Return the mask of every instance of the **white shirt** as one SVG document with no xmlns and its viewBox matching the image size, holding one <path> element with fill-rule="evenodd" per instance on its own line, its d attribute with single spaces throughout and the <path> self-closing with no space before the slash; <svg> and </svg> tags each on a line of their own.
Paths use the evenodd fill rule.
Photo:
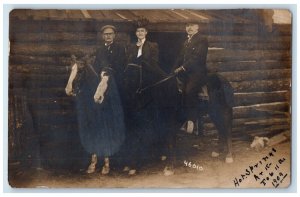
<svg viewBox="0 0 300 197">
<path fill-rule="evenodd" d="M 145 38 L 143 39 L 142 40 L 137 42 L 137 46 L 139 47 L 137 57 L 140 57 L 142 54 L 142 48 L 144 43 L 146 39 Z"/>
</svg>

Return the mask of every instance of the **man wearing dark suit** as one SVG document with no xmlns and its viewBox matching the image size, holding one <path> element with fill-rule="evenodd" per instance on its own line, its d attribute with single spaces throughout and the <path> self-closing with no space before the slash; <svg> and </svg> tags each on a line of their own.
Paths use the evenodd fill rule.
<svg viewBox="0 0 300 197">
<path fill-rule="evenodd" d="M 114 41 L 116 34 L 116 28 L 111 25 L 106 25 L 101 28 L 102 38 L 104 42 L 98 47 L 96 54 L 96 58 L 93 65 L 93 69 L 95 73 L 99 76 L 99 81 L 100 81 L 95 94 L 94 95 L 94 101 L 105 106 L 97 113 L 102 113 L 100 117 L 99 121 L 105 122 L 106 128 L 99 128 L 99 130 L 95 130 L 99 133 L 102 132 L 99 138 L 101 139 L 104 138 L 111 139 L 104 142 L 97 144 L 101 144 L 100 147 L 104 147 L 108 149 L 114 146 L 121 146 L 125 138 L 125 135 L 122 129 L 117 128 L 116 130 L 113 129 L 115 125 L 109 125 L 114 123 L 116 118 L 115 113 L 109 113 L 112 112 L 119 112 L 118 115 L 123 115 L 123 107 L 121 103 L 123 87 L 122 89 L 124 68 L 126 57 L 125 52 L 125 48 L 121 44 Z M 92 154 L 91 162 L 88 168 L 87 173 L 91 173 L 95 172 L 97 161 L 97 157 L 104 157 L 104 165 L 102 169 L 102 174 L 108 174 L 110 170 L 109 163 L 109 157 L 113 155 L 116 151 L 113 154 L 108 151 L 103 155 Z M 91 143 L 90 146 L 99 147 Z M 99 116 L 99 114 L 94 114 L 94 116 Z M 124 125 L 119 122 L 118 121 L 119 125 Z M 113 134 L 114 138 L 110 138 Z M 105 100 L 104 97 L 109 97 Z M 114 100 L 115 102 L 111 104 Z M 96 134 L 92 136 L 97 136 Z"/>
<path fill-rule="evenodd" d="M 183 106 L 186 118 L 188 120 L 188 127 L 191 122 L 191 128 L 193 131 L 195 121 L 197 120 L 197 111 L 199 104 L 198 93 L 202 91 L 203 94 L 207 96 L 207 92 L 206 88 L 201 88 L 206 84 L 207 78 L 207 74 L 206 61 L 208 49 L 208 43 L 207 38 L 200 35 L 199 31 L 199 25 L 196 23 L 187 23 L 186 26 L 186 30 L 188 37 L 184 44 L 180 53 L 175 63 L 174 68 L 174 73 L 177 74 L 178 87 L 179 91 L 183 96 Z"/>
<path fill-rule="evenodd" d="M 99 74 L 104 73 L 102 74 L 107 73 L 104 75 L 114 75 L 116 82 L 118 86 L 122 84 L 123 77 L 122 75 L 124 71 L 126 58 L 125 49 L 125 48 L 121 43 L 115 42 L 116 30 L 115 26 L 110 25 L 106 25 L 101 28 L 102 36 L 104 43 L 101 43 L 96 52 L 96 58 L 94 64 L 95 71 Z"/>
</svg>

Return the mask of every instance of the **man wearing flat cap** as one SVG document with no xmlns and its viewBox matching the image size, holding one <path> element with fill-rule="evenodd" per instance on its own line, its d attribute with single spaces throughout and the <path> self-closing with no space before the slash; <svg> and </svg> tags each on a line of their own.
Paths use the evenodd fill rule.
<svg viewBox="0 0 300 197">
<path fill-rule="evenodd" d="M 114 77 L 119 89 L 120 89 L 120 85 L 122 85 L 124 66 L 126 58 L 125 52 L 125 48 L 122 44 L 115 41 L 116 33 L 116 27 L 112 25 L 106 25 L 101 28 L 101 35 L 104 42 L 100 44 L 100 45 L 97 50 L 96 54 L 96 58 L 94 63 L 94 67 L 96 71 L 99 75 L 108 75 L 106 76 L 114 75 Z"/>
<path fill-rule="evenodd" d="M 198 119 L 198 115 L 199 103 L 198 94 L 200 91 L 203 95 L 207 95 L 207 90 L 205 86 L 207 79 L 207 74 L 206 61 L 208 49 L 208 41 L 206 37 L 200 35 L 199 30 L 199 24 L 195 22 L 191 22 L 186 24 L 187 38 L 183 45 L 180 53 L 177 59 L 173 68 L 174 73 L 177 74 L 178 90 L 182 94 L 183 100 L 182 104 L 183 106 L 183 111 L 188 124 L 187 123 L 187 128 L 188 132 L 193 132 L 191 130 L 195 129 L 195 124 Z"/>
<path fill-rule="evenodd" d="M 97 157 L 104 157 L 104 164 L 101 174 L 108 174 L 110 169 L 109 164 L 109 157 L 114 154 L 112 147 L 120 149 L 121 144 L 125 138 L 125 135 L 121 126 L 112 125 L 119 121 L 120 116 L 123 116 L 122 95 L 123 87 L 122 89 L 123 80 L 124 66 L 126 58 L 125 53 L 125 47 L 119 43 L 115 42 L 116 32 L 116 28 L 111 25 L 106 25 L 101 28 L 101 34 L 103 41 L 99 46 L 96 52 L 96 58 L 93 67 L 94 72 L 99 76 L 99 83 L 94 96 L 95 103 L 101 104 L 101 111 L 91 111 L 97 113 L 89 115 L 101 117 L 99 121 L 104 122 L 105 128 L 100 128 L 97 134 L 103 143 L 98 146 L 91 143 L 92 148 L 96 147 L 104 150 L 95 150 L 101 153 L 96 154 L 92 154 L 91 162 L 86 173 L 91 173 L 95 172 L 97 161 Z M 123 125 L 120 121 L 117 125 Z M 102 156 L 98 154 L 103 153 Z M 100 136 L 98 134 L 102 132 Z M 109 139 L 104 141 L 103 139 Z M 115 115 L 118 114 L 118 117 Z"/>
</svg>

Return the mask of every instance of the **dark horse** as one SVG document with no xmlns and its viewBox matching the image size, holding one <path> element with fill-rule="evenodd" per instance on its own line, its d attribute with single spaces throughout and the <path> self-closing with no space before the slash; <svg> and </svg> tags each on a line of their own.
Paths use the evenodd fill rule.
<svg viewBox="0 0 300 197">
<path fill-rule="evenodd" d="M 66 89 L 66 94 L 71 96 L 76 96 L 76 108 L 79 134 L 82 145 L 87 152 L 92 155 L 91 163 L 88 168 L 87 173 L 91 173 L 95 172 L 98 157 L 104 158 L 104 165 L 102 169 L 102 174 L 105 174 L 109 173 L 110 167 L 109 162 L 109 158 L 118 152 L 121 148 L 125 139 L 125 128 L 123 108 L 119 94 L 119 91 L 113 76 L 109 76 L 109 78 L 102 77 L 98 74 L 96 72 L 90 63 L 92 58 L 86 56 L 80 61 L 73 56 L 72 69 Z M 95 97 L 96 93 L 103 96 L 101 102 L 96 102 Z M 100 86 L 102 88 L 96 88 Z"/>
<path fill-rule="evenodd" d="M 176 145 L 176 132 L 180 126 L 176 116 L 179 109 L 180 97 L 177 90 L 175 75 L 166 75 L 159 78 L 144 86 L 141 86 L 142 68 L 137 65 L 128 65 L 125 71 L 125 89 L 127 97 L 126 105 L 130 115 L 128 116 L 129 120 L 126 121 L 127 129 L 132 127 L 138 128 L 138 132 L 132 135 L 140 135 L 137 139 L 135 146 L 144 151 L 137 157 L 141 159 L 141 155 L 149 155 L 149 149 L 158 149 L 158 153 L 166 153 L 169 159 L 169 163 L 164 171 L 165 175 L 173 174 L 173 164 L 177 158 L 174 149 Z M 232 155 L 231 131 L 233 98 L 233 90 L 229 82 L 223 77 L 217 74 L 210 74 L 208 77 L 207 87 L 209 96 L 209 101 L 199 101 L 199 115 L 208 114 L 218 130 L 220 139 L 219 148 L 222 151 L 226 150 L 226 162 L 229 163 L 233 162 Z M 167 152 L 163 152 L 165 146 Z M 199 86 L 199 91 L 202 89 Z"/>
</svg>

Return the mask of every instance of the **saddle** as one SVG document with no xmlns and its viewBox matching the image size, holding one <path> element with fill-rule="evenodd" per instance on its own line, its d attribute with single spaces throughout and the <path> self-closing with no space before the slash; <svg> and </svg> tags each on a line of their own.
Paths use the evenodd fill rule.
<svg viewBox="0 0 300 197">
<path fill-rule="evenodd" d="M 197 95 L 199 100 L 204 101 L 209 101 L 209 97 L 207 84 L 203 85 L 200 89 L 199 87 L 199 91 Z M 184 89 L 184 84 L 178 77 L 176 78 L 177 82 L 177 86 L 178 92 L 182 94 Z"/>
</svg>

